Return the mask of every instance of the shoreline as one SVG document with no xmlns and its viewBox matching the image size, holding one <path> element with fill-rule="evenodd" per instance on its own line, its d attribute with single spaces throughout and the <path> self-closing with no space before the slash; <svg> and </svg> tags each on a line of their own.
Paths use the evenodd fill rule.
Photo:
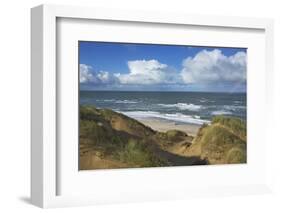
<svg viewBox="0 0 281 213">
<path fill-rule="evenodd" d="M 195 137 L 196 136 L 198 131 L 201 126 L 202 125 L 192 124 L 186 124 L 188 123 L 179 124 L 174 122 L 157 119 L 150 118 L 148 119 L 135 119 L 147 126 L 153 129 L 154 130 L 161 132 L 165 132 L 169 130 L 179 130 L 184 132 L 191 136 Z"/>
</svg>

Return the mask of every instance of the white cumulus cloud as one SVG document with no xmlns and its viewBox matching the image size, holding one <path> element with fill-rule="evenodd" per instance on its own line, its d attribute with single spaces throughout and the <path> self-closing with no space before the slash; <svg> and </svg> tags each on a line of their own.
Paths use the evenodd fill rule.
<svg viewBox="0 0 281 213">
<path fill-rule="evenodd" d="M 115 74 L 115 77 L 118 78 L 121 84 L 136 84 L 141 85 L 162 84 L 174 84 L 179 82 L 180 77 L 177 73 L 175 69 L 165 64 L 160 63 L 159 61 L 155 60 L 151 59 L 153 60 L 142 60 L 128 61 L 129 74 L 121 74 L 119 73 Z"/>
<path fill-rule="evenodd" d="M 162 88 L 163 86 L 171 88 L 178 88 L 180 87 L 200 89 L 225 90 L 241 91 L 245 90 L 246 80 L 247 56 L 245 52 L 241 51 L 227 57 L 222 51 L 218 49 L 211 50 L 213 51 L 203 50 L 199 52 L 194 56 L 185 58 L 182 63 L 182 68 L 178 70 L 166 64 L 162 63 L 155 59 L 147 60 L 135 60 L 127 62 L 128 68 L 128 73 L 122 73 L 102 71 L 95 71 L 92 66 L 84 64 L 80 64 L 80 83 L 84 85 L 93 87 L 130 88 L 135 87 L 148 89 L 149 88 Z"/>
<path fill-rule="evenodd" d="M 231 56 L 225 56 L 219 49 L 215 49 L 211 51 L 203 50 L 198 53 L 193 57 L 186 58 L 183 62 L 183 68 L 181 74 L 183 80 L 186 84 L 201 83 L 206 84 L 219 82 L 238 83 L 244 83 L 246 80 L 246 72 L 247 60 L 246 53 L 241 51 Z"/>
<path fill-rule="evenodd" d="M 96 72 L 91 66 L 84 64 L 80 64 L 80 83 L 85 83 L 100 84 L 107 84 L 114 83 L 117 79 L 113 76 L 115 75 L 111 75 L 109 72 L 103 71 Z"/>
<path fill-rule="evenodd" d="M 94 72 L 91 66 L 84 64 L 80 64 L 80 83 L 95 82 L 97 82 L 98 81 L 94 74 Z"/>
</svg>

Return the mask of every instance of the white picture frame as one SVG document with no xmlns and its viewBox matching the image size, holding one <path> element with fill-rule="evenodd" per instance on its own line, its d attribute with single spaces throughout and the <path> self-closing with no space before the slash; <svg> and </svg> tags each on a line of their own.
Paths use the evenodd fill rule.
<svg viewBox="0 0 281 213">
<path fill-rule="evenodd" d="M 270 146 L 270 130 L 269 126 L 273 102 L 273 97 L 271 93 L 273 86 L 273 21 L 269 19 L 264 19 L 233 17 L 223 17 L 166 13 L 156 13 L 144 11 L 129 11 L 95 8 L 91 8 L 68 6 L 42 5 L 31 9 L 31 54 L 32 60 L 31 65 L 31 80 L 32 84 L 31 93 L 32 100 L 31 107 L 32 116 L 31 121 L 31 197 L 32 203 L 43 208 L 69 206 L 98 204 L 103 203 L 134 202 L 150 200 L 181 199 L 191 197 L 220 195 L 248 194 L 270 192 L 270 161 L 268 161 L 268 153 L 264 150 L 262 154 L 266 165 L 256 170 L 257 174 L 263 174 L 264 178 L 258 179 L 251 184 L 241 181 L 231 185 L 227 183 L 219 185 L 202 186 L 198 183 L 193 183 L 194 187 L 184 186 L 180 189 L 176 186 L 171 185 L 167 187 L 162 183 L 148 192 L 137 193 L 139 189 L 134 190 L 114 191 L 107 190 L 102 194 L 90 195 L 85 193 L 73 194 L 60 194 L 58 188 L 61 180 L 59 176 L 61 168 L 58 164 L 59 155 L 57 142 L 59 133 L 57 129 L 58 115 L 58 89 L 60 82 L 57 78 L 58 22 L 60 18 L 72 20 L 76 19 L 83 20 L 117 21 L 121 26 L 123 22 L 140 23 L 151 23 L 170 27 L 175 26 L 198 26 L 204 28 L 235 30 L 251 29 L 263 32 L 264 52 L 262 58 L 264 65 L 261 72 L 266 78 L 259 80 L 264 81 L 265 87 L 261 89 L 265 99 L 260 98 L 264 102 L 263 107 L 268 113 L 264 115 L 265 133 L 263 145 Z M 134 178 L 142 173 L 148 175 L 149 171 L 158 170 L 159 176 L 165 170 L 151 169 L 134 170 Z M 165 171 L 175 175 L 179 171 L 184 171 L 185 167 L 169 169 Z M 259 95 L 252 97 L 253 102 L 258 99 Z M 254 80 L 255 76 L 251 75 L 247 77 Z M 126 171 L 117 175 L 127 175 Z M 213 170 L 220 172 L 221 167 Z M 160 190 L 162 184 L 164 190 Z"/>
</svg>

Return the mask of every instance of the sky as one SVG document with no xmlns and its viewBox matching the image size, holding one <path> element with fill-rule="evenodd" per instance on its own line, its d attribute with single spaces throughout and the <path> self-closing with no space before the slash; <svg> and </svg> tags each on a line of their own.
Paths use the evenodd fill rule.
<svg viewBox="0 0 281 213">
<path fill-rule="evenodd" d="M 216 92 L 246 92 L 246 87 L 247 51 L 245 48 L 205 47 L 181 45 L 139 44 L 105 42 L 79 41 L 79 58 L 80 90 L 104 90 L 127 91 L 193 91 Z"/>
</svg>

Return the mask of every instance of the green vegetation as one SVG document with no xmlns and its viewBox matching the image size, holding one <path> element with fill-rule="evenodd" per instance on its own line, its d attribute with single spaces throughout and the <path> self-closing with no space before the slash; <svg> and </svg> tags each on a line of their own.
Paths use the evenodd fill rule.
<svg viewBox="0 0 281 213">
<path fill-rule="evenodd" d="M 165 132 L 157 132 L 155 135 L 155 139 L 162 148 L 171 146 L 175 146 L 176 144 L 180 143 L 180 146 L 184 146 L 186 147 L 190 146 L 191 142 L 193 139 L 193 137 L 189 136 L 184 132 L 179 130 L 169 130 Z"/>
<path fill-rule="evenodd" d="M 231 131 L 236 135 L 246 140 L 246 125 L 243 120 L 242 120 L 238 118 L 222 116 L 217 116 L 213 118 L 212 123 L 213 124 L 218 124 L 223 126 L 227 128 Z"/>
<path fill-rule="evenodd" d="M 245 163 L 246 161 L 246 153 L 243 148 L 233 148 L 228 151 L 226 159 L 227 163 Z"/>
<path fill-rule="evenodd" d="M 183 139 L 184 138 L 188 136 L 186 133 L 178 130 L 169 130 L 166 132 L 160 132 L 158 133 L 159 137 L 165 140 L 168 140 L 174 142 L 182 141 Z"/>
<path fill-rule="evenodd" d="M 152 151 L 146 144 L 136 140 L 130 139 L 122 151 L 119 152 L 120 160 L 130 165 L 130 166 L 134 166 L 136 165 L 139 167 L 148 167 L 163 166 L 167 165 L 167 162 L 166 162 L 160 158 L 155 156 Z"/>
<path fill-rule="evenodd" d="M 200 129 L 197 136 L 194 140 L 194 143 L 192 148 L 196 147 L 200 154 L 201 158 L 206 159 L 212 164 L 237 163 L 246 163 L 246 127 L 245 123 L 241 120 L 237 118 L 228 117 L 222 116 L 217 116 L 213 118 L 211 125 L 206 125 Z"/>
<path fill-rule="evenodd" d="M 119 161 L 128 165 L 128 167 L 143 167 L 162 166 L 167 165 L 165 161 L 153 153 L 153 148 L 149 142 L 149 138 L 155 135 L 155 131 L 139 122 L 124 115 L 108 109 L 99 109 L 88 106 L 80 106 L 80 146 L 85 147 L 86 144 L 91 150 L 95 150 L 95 153 L 99 153 L 99 157 L 109 159 L 113 161 Z"/>
<path fill-rule="evenodd" d="M 80 106 L 80 158 L 80 168 L 85 169 L 102 168 L 151 167 L 181 165 L 221 164 L 230 163 L 246 163 L 246 126 L 244 122 L 237 118 L 218 116 L 214 117 L 210 125 L 205 124 L 201 126 L 195 138 L 188 135 L 185 132 L 177 130 L 170 130 L 166 132 L 159 132 L 155 131 L 141 123 L 120 113 L 115 112 L 109 109 L 98 109 L 92 106 Z"/>
</svg>

